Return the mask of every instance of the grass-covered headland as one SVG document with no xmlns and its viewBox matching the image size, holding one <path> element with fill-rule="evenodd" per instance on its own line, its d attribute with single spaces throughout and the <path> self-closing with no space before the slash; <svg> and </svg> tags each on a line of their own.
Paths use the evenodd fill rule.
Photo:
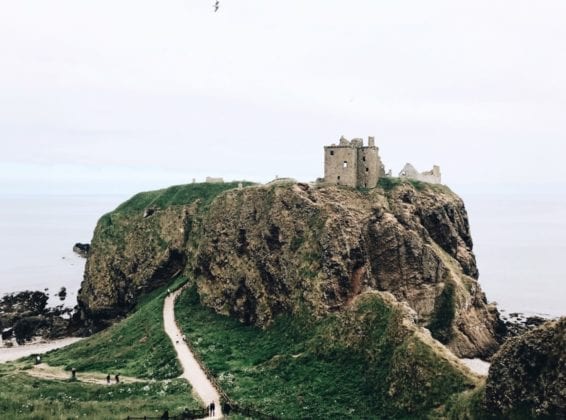
<svg viewBox="0 0 566 420">
<path fill-rule="evenodd" d="M 101 332 L 68 347 L 48 353 L 44 358 L 45 362 L 53 366 L 63 366 L 68 370 L 74 368 L 80 371 L 89 371 L 113 373 L 118 372 L 124 375 L 150 379 L 170 379 L 179 376 L 181 372 L 172 343 L 165 333 L 163 326 L 163 304 L 167 291 L 167 287 L 163 287 L 146 296 L 133 313 L 126 319 Z M 168 288 L 175 289 L 185 280 L 179 279 Z"/>
<path fill-rule="evenodd" d="M 219 315 L 201 306 L 195 288 L 186 290 L 177 302 L 176 311 L 177 318 L 193 347 L 228 395 L 239 404 L 251 406 L 265 413 L 285 418 L 421 418 L 431 414 L 453 395 L 475 386 L 475 382 L 437 354 L 414 334 L 403 328 L 400 312 L 377 294 L 369 294 L 362 297 L 348 310 L 316 320 L 307 315 L 279 317 L 271 327 L 265 330 L 245 325 L 231 318 Z"/>
</svg>

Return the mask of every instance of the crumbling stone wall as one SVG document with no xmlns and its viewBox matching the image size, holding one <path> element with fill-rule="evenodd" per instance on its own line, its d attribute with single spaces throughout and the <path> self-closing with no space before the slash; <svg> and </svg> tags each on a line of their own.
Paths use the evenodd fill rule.
<svg viewBox="0 0 566 420">
<path fill-rule="evenodd" d="M 439 166 L 435 165 L 432 170 L 423 172 L 418 172 L 414 166 L 409 163 L 407 163 L 404 167 L 399 174 L 399 178 L 406 178 L 429 183 L 434 184 L 441 184 L 441 174 Z"/>
<path fill-rule="evenodd" d="M 214 184 L 224 183 L 224 182 L 223 178 L 219 177 L 213 177 L 207 176 L 205 182 L 208 183 L 216 183 Z"/>
</svg>

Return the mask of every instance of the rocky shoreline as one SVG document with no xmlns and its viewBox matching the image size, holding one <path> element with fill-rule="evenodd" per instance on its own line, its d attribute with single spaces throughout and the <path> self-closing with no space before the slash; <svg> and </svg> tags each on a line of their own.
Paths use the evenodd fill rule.
<svg viewBox="0 0 566 420">
<path fill-rule="evenodd" d="M 518 312 L 513 312 L 508 314 L 504 311 L 500 310 L 500 316 L 501 320 L 504 324 L 507 331 L 507 337 L 515 337 L 526 333 L 540 326 L 549 321 L 553 321 L 553 318 L 544 316 L 540 314 L 536 315 L 528 315 Z"/>
<path fill-rule="evenodd" d="M 47 307 L 50 294 L 40 291 L 24 291 L 4 295 L 0 300 L 0 335 L 2 347 L 6 348 L 20 346 L 39 339 L 46 340 L 52 340 L 66 338 L 76 335 L 77 330 L 77 323 L 76 308 L 65 308 L 63 304 L 53 307 Z M 57 294 L 62 302 L 66 297 L 66 288 L 62 288 Z"/>
</svg>

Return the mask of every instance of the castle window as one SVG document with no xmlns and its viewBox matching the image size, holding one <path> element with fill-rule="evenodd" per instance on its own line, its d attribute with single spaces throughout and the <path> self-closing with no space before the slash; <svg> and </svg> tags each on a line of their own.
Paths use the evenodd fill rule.
<svg viewBox="0 0 566 420">
<path fill-rule="evenodd" d="M 337 180 L 339 181 L 341 177 L 339 176 L 337 176 Z"/>
<path fill-rule="evenodd" d="M 366 161 L 366 157 L 364 155 L 363 159 L 364 163 Z"/>
<path fill-rule="evenodd" d="M 330 151 L 330 155 L 333 156 L 334 155 L 334 151 Z"/>
<path fill-rule="evenodd" d="M 366 168 L 366 172 L 369 172 L 369 168 Z"/>
<path fill-rule="evenodd" d="M 347 168 L 348 167 L 348 163 L 349 162 L 345 161 L 343 163 L 343 168 Z"/>
</svg>

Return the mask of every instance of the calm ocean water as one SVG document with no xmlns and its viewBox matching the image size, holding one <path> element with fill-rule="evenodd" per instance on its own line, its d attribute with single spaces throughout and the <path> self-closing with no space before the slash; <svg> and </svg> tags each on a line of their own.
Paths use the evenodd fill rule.
<svg viewBox="0 0 566 420">
<path fill-rule="evenodd" d="M 53 296 L 62 287 L 67 287 L 68 294 L 65 305 L 74 306 L 84 271 L 85 260 L 74 253 L 71 249 L 76 242 L 90 242 L 98 218 L 115 207 L 127 197 L 105 196 L 0 196 L 0 294 L 22 290 L 38 290 L 49 289 L 52 304 L 59 304 L 59 300 Z"/>
<path fill-rule="evenodd" d="M 566 283 L 562 261 L 566 256 L 566 198 L 549 196 L 521 196 L 465 195 L 480 273 L 480 282 L 489 300 L 498 302 L 500 308 L 508 312 L 538 313 L 553 316 L 566 315 Z M 85 261 L 71 252 L 74 242 L 90 242 L 96 222 L 100 216 L 114 208 L 128 197 L 122 196 L 46 196 L 28 197 L 0 196 L 0 293 L 29 289 L 48 289 L 54 295 L 63 285 L 70 292 L 65 304 L 73 306 L 81 280 Z"/>
<path fill-rule="evenodd" d="M 566 257 L 566 197 L 559 195 L 471 195 L 463 196 L 469 215 L 472 234 L 480 275 L 480 283 L 489 301 L 496 301 L 501 309 L 511 312 L 521 312 L 529 314 L 540 314 L 553 317 L 566 315 L 566 277 L 562 259 Z"/>
</svg>

